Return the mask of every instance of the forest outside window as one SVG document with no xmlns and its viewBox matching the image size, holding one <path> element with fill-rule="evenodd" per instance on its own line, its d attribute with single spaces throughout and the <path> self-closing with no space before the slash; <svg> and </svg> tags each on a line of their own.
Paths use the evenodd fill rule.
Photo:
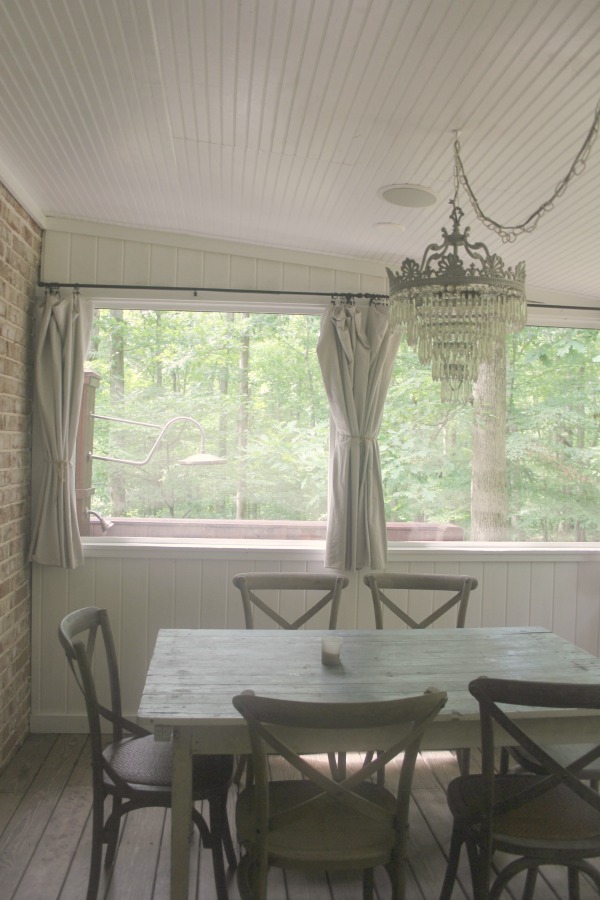
<svg viewBox="0 0 600 900">
<path fill-rule="evenodd" d="M 253 539 L 324 539 L 327 510 L 329 411 L 316 354 L 320 316 L 306 314 L 98 309 L 87 367 L 97 374 L 94 417 L 84 416 L 83 431 L 94 456 L 144 461 L 166 422 L 180 418 L 167 430 L 148 463 L 141 467 L 93 458 L 84 511 L 90 534 L 100 534 L 100 518 L 114 522 L 110 535 Z M 389 539 L 541 542 L 600 541 L 600 339 L 597 330 L 530 326 L 509 338 L 506 350 L 480 372 L 472 403 L 463 406 L 442 404 L 427 367 L 420 366 L 415 353 L 402 342 L 388 393 L 379 441 Z M 189 419 L 199 423 L 205 433 L 205 451 L 226 460 L 220 465 L 189 465 L 181 462 L 200 451 L 200 432 Z"/>
</svg>

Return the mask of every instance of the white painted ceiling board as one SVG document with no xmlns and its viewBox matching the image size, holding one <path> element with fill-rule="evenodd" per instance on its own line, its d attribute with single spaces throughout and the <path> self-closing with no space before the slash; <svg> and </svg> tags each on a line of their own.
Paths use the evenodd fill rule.
<svg viewBox="0 0 600 900">
<path fill-rule="evenodd" d="M 506 225 L 520 223 L 551 195 L 586 137 L 600 93 L 600 2 L 594 0 L 122 0 L 0 0 L 0 171 L 9 188 L 18 189 L 45 214 L 378 261 L 395 269 L 406 255 L 418 258 L 448 223 L 454 129 L 459 129 L 466 172 L 486 214 Z M 463 193 L 461 199 L 472 238 L 484 241 L 509 264 L 526 259 L 529 295 L 552 289 L 592 305 L 600 303 L 600 141 L 586 167 L 534 233 L 506 246 L 477 221 Z M 384 185 L 404 182 L 422 183 L 438 193 L 437 205 L 415 211 L 391 206 L 377 194 Z M 404 225 L 404 230 L 374 228 L 385 221 Z"/>
</svg>

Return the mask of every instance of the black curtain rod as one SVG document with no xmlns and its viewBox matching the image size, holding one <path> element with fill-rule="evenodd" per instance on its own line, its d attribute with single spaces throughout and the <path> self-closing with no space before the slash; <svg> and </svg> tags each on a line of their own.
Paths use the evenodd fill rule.
<svg viewBox="0 0 600 900">
<path fill-rule="evenodd" d="M 222 293 L 235 293 L 268 295 L 313 296 L 333 297 L 333 292 L 290 291 L 272 290 L 224 288 L 190 287 L 144 285 L 108 284 L 94 284 L 46 282 L 39 281 L 37 285 L 48 289 L 71 288 L 76 289 L 133 290 L 164 291 L 162 292 L 174 291 L 187 292 L 196 295 L 201 292 Z M 361 297 L 370 295 L 356 294 L 343 296 Z"/>
<path fill-rule="evenodd" d="M 126 290 L 170 291 L 187 292 L 196 295 L 203 292 L 279 296 L 304 296 L 355 299 L 389 299 L 389 295 L 383 294 L 340 292 L 291 291 L 275 290 L 222 288 L 164 286 L 146 285 L 64 283 L 56 282 L 43 282 L 39 281 L 37 286 L 49 289 L 70 288 L 77 290 L 83 289 Z M 527 302 L 527 307 L 563 310 L 600 311 L 600 307 L 576 306 L 563 306 L 559 305 L 533 302 Z"/>
</svg>

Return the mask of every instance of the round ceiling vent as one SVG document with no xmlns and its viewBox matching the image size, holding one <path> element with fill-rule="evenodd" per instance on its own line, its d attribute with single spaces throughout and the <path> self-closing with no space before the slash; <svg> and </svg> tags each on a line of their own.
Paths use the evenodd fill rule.
<svg viewBox="0 0 600 900">
<path fill-rule="evenodd" d="M 430 206 L 437 202 L 437 195 L 431 190 L 423 186 L 411 184 L 400 184 L 396 185 L 389 185 L 382 188 L 378 192 L 381 197 L 388 202 L 399 206 L 416 208 Z"/>
<path fill-rule="evenodd" d="M 379 230 L 384 231 L 405 231 L 405 225 L 401 223 L 390 221 L 382 221 L 374 223 L 373 227 Z"/>
</svg>

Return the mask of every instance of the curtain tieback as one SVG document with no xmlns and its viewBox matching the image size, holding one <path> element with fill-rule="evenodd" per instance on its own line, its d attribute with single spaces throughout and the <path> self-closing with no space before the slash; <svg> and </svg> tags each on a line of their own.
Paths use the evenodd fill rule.
<svg viewBox="0 0 600 900">
<path fill-rule="evenodd" d="M 63 460 L 51 460 L 52 467 L 54 468 L 60 484 L 62 485 L 64 483 L 68 470 L 70 463 L 71 462 L 67 459 Z"/>
<path fill-rule="evenodd" d="M 337 431 L 338 438 L 339 437 L 345 438 L 354 441 L 368 441 L 375 442 L 377 435 L 355 435 L 345 432 Z"/>
</svg>

